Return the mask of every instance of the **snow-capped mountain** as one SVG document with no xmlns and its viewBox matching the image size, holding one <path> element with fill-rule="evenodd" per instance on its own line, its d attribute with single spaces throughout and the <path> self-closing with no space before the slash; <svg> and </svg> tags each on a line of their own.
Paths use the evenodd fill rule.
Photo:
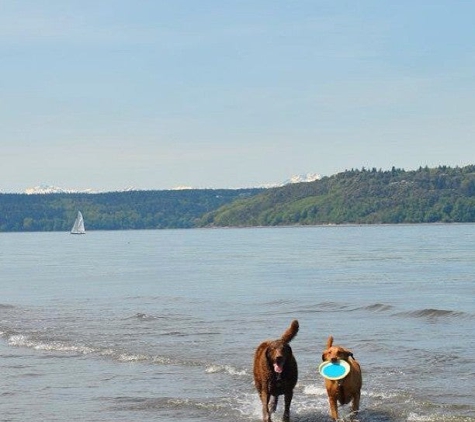
<svg viewBox="0 0 475 422">
<path fill-rule="evenodd" d="M 283 185 L 298 183 L 302 183 L 311 182 L 321 179 L 321 175 L 320 175 L 316 173 L 306 173 L 308 174 L 295 175 L 291 176 L 291 178 L 284 182 Z"/>
<path fill-rule="evenodd" d="M 66 189 L 49 185 L 39 185 L 37 186 L 25 189 L 24 193 L 29 195 L 36 194 L 70 193 L 99 193 L 99 191 L 95 191 L 91 189 L 85 189 L 81 190 L 73 189 Z M 280 183 L 267 184 L 258 186 L 262 188 L 271 188 L 284 186 L 290 184 L 299 183 L 312 182 L 321 178 L 320 174 L 314 173 L 305 173 L 307 174 L 294 175 L 285 181 Z M 190 186 L 176 186 L 170 190 L 181 190 L 198 189 Z M 127 187 L 117 192 L 125 192 L 139 190 L 141 190 L 133 187 Z"/>
<path fill-rule="evenodd" d="M 272 183 L 264 184 L 257 187 L 264 188 L 272 188 L 281 187 L 289 184 L 300 183 L 313 182 L 313 181 L 321 179 L 321 175 L 320 175 L 316 173 L 306 173 L 308 174 L 294 175 L 292 176 L 288 179 L 283 182 L 277 183 Z"/>
<path fill-rule="evenodd" d="M 181 186 L 177 186 L 170 189 L 173 190 L 191 190 L 196 189 L 190 186 L 180 185 Z"/>
<path fill-rule="evenodd" d="M 29 195 L 34 194 L 42 194 L 63 193 L 94 193 L 93 189 L 77 190 L 69 189 L 65 189 L 53 186 L 45 185 L 40 185 L 38 186 L 37 186 L 25 189 L 24 193 Z"/>
</svg>

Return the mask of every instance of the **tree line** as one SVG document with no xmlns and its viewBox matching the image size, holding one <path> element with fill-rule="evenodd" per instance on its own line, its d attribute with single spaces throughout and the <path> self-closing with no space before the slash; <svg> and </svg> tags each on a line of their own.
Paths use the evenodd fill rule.
<svg viewBox="0 0 475 422">
<path fill-rule="evenodd" d="M 259 189 L 204 189 L 176 191 L 147 191 L 113 192 L 97 194 L 0 194 L 0 232 L 31 231 L 70 231 L 78 210 L 83 213 L 87 230 L 110 230 L 261 226 L 340 224 L 371 224 L 475 222 L 475 164 L 463 167 L 440 166 L 436 168 L 421 167 L 413 171 L 395 168 L 386 171 L 374 169 L 352 169 L 308 183 L 292 184 L 277 188 Z"/>
<path fill-rule="evenodd" d="M 147 191 L 113 192 L 96 194 L 82 193 L 73 194 L 69 193 L 39 194 L 0 194 L 0 232 L 47 231 L 70 231 L 78 211 L 82 212 L 87 230 L 110 230 L 188 228 L 195 227 L 200 217 L 204 214 L 236 199 L 248 197 L 259 193 L 263 189 L 198 189 L 191 190 Z"/>
<path fill-rule="evenodd" d="M 293 225 L 346 224 L 379 224 L 453 222 L 475 222 L 475 165 L 454 168 L 441 166 L 435 168 L 422 167 L 414 171 L 393 168 L 387 171 L 372 169 L 353 169 L 309 183 L 296 184 L 267 190 L 250 198 L 234 201 L 204 215 L 200 222 L 201 227 L 222 226 L 270 226 Z"/>
</svg>

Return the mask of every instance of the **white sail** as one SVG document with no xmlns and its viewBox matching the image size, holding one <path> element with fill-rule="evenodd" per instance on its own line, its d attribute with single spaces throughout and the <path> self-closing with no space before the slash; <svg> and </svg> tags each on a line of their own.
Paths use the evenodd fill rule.
<svg viewBox="0 0 475 422">
<path fill-rule="evenodd" d="M 79 210 L 77 216 L 71 231 L 71 234 L 85 234 L 85 229 L 83 217 L 81 212 Z"/>
</svg>

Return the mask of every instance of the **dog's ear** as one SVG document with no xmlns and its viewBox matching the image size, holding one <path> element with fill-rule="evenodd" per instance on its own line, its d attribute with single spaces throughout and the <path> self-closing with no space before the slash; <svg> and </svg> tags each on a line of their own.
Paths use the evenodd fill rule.
<svg viewBox="0 0 475 422">
<path fill-rule="evenodd" d="M 353 354 L 351 350 L 347 349 L 343 349 L 343 352 L 345 356 L 345 359 L 349 359 L 350 357 L 353 358 Z"/>
<path fill-rule="evenodd" d="M 333 336 L 330 335 L 327 340 L 326 348 L 328 349 L 332 347 L 334 339 Z"/>
<path fill-rule="evenodd" d="M 272 361 L 271 360 L 271 355 L 270 351 L 271 353 L 270 347 L 268 344 L 267 347 L 265 349 L 265 357 L 268 362 Z"/>
<path fill-rule="evenodd" d="M 326 352 L 325 352 L 323 353 L 322 354 L 322 361 L 326 361 Z"/>
</svg>

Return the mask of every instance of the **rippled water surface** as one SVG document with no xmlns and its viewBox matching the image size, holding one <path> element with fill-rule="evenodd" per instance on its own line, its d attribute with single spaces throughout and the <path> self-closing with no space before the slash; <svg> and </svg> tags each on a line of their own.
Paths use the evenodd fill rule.
<svg viewBox="0 0 475 422">
<path fill-rule="evenodd" d="M 293 422 L 329 421 L 327 400 L 322 378 L 316 372 L 328 334 L 335 336 L 335 342 L 351 349 L 365 372 L 359 421 L 475 421 L 475 225 L 403 225 L 399 226 L 368 226 L 107 232 L 90 232 L 81 237 L 62 233 L 0 234 L 0 412 L 2 421 L 206 421 L 260 421 L 260 404 L 252 382 L 252 356 L 257 344 L 266 339 L 279 337 L 295 317 L 300 323 L 300 332 L 292 343 L 300 371 L 291 411 Z M 349 408 L 340 409 L 342 418 L 349 418 Z M 280 406 L 274 419 L 281 420 L 282 410 Z"/>
</svg>

